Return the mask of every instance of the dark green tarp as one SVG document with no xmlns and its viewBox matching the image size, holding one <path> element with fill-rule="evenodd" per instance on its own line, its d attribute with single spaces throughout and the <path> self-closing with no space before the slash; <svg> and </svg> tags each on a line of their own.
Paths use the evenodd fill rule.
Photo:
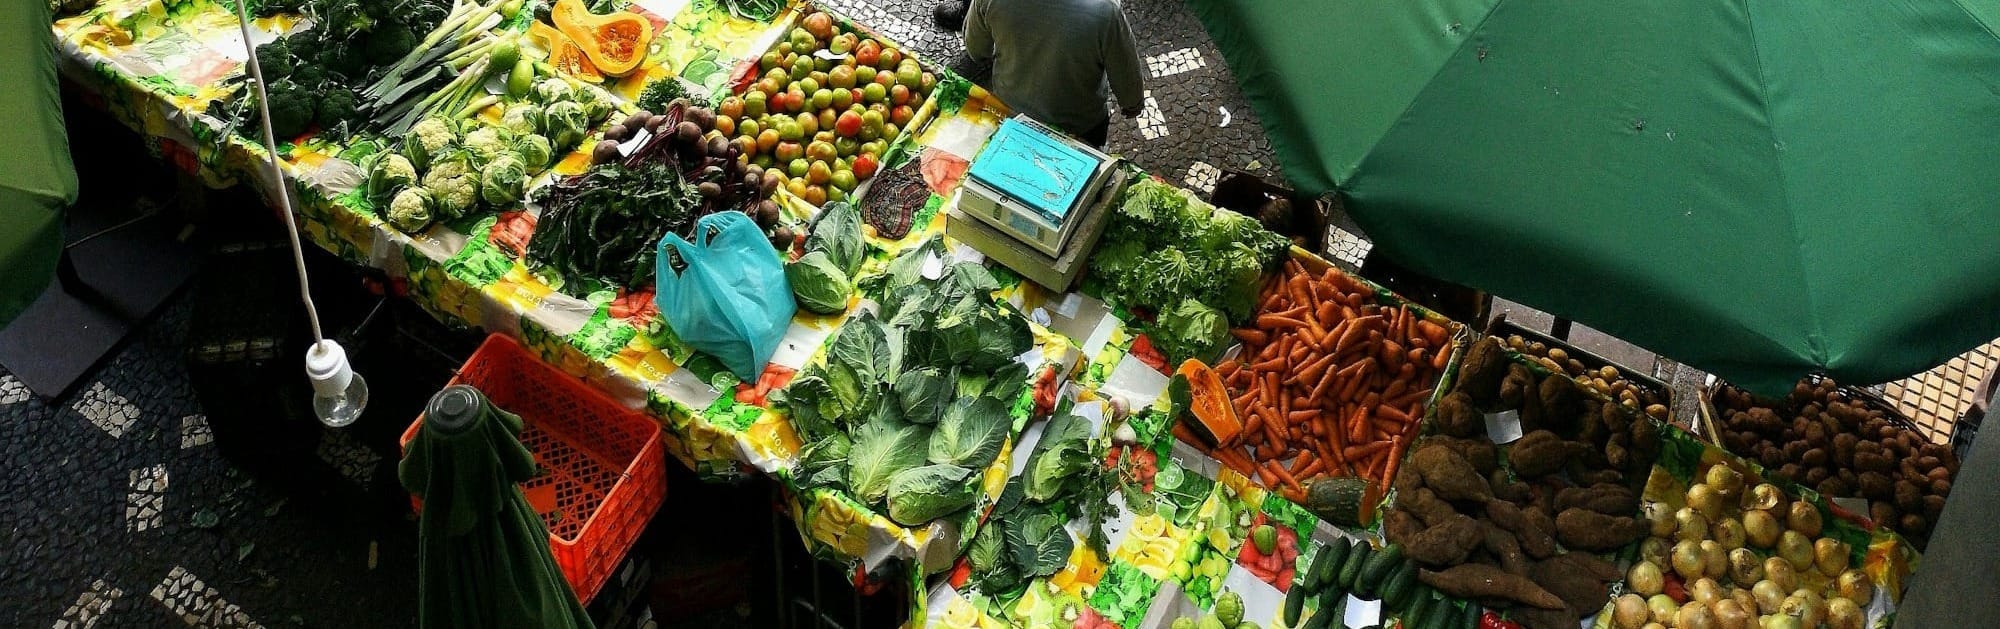
<svg viewBox="0 0 2000 629">
<path fill-rule="evenodd" d="M 518 439 L 524 426 L 521 418 L 491 405 L 473 389 L 459 384 L 439 393 L 427 410 L 425 424 L 408 444 L 398 472 L 402 485 L 423 500 L 419 523 L 419 626 L 433 628 L 588 628 L 593 626 L 550 554 L 547 529 L 516 486 L 539 473 L 532 454 Z M 437 420 L 441 415 L 473 416 L 460 428 Z"/>
<path fill-rule="evenodd" d="M 1406 266 L 1579 321 L 1760 391 L 1781 390 L 1810 370 L 1860 384 L 1912 375 L 2000 334 L 2000 89 L 2000 2 L 1989 0 L 1806 1 L 1802 0 L 1436 0 L 1288 2 L 1265 0 L 1190 0 L 1267 128 L 1287 176 L 1308 193 L 1339 189 L 1380 252 Z"/>
<path fill-rule="evenodd" d="M 42 293 L 53 276 L 61 245 L 62 212 L 75 200 L 78 190 L 69 151 L 58 86 L 55 46 L 48 3 L 44 0 L 7 0 L 0 12 L 8 17 L 0 20 L 0 120 L 0 213 L 0 327 L 9 323 Z"/>
</svg>

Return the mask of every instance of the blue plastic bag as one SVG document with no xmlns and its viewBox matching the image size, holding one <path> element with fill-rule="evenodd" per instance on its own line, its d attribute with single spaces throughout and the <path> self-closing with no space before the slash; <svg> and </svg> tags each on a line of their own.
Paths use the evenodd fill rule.
<svg viewBox="0 0 2000 629">
<path fill-rule="evenodd" d="M 739 212 L 718 212 L 698 219 L 692 244 L 671 232 L 660 240 L 656 262 L 656 304 L 678 337 L 695 349 L 713 355 L 742 381 L 756 381 L 781 341 L 797 308 L 779 257 L 749 217 Z"/>
</svg>

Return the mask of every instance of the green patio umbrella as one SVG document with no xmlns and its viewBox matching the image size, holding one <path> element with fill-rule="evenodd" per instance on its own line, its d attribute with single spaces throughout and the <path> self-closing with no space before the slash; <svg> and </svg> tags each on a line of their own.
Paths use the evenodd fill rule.
<svg viewBox="0 0 2000 629">
<path fill-rule="evenodd" d="M 1338 189 L 1380 251 L 1403 265 L 1588 324 L 1759 391 L 1777 391 L 1812 370 L 1857 383 L 1881 382 L 1921 371 L 2000 334 L 2000 77 L 2000 3 L 1993 0 L 1808 1 L 1800 0 L 1446 0 L 1286 2 L 1267 0 L 1191 0 L 1263 121 L 1288 177 L 1309 193 Z"/>
<path fill-rule="evenodd" d="M 587 628 L 593 625 L 550 554 L 547 529 L 516 486 L 539 473 L 532 454 L 517 438 L 523 429 L 522 418 L 492 406 L 483 394 L 466 385 L 453 385 L 434 396 L 426 409 L 423 427 L 408 445 L 398 473 L 403 486 L 424 500 L 419 523 L 419 626 L 434 628 Z"/>
<path fill-rule="evenodd" d="M 1 11 L 13 16 L 0 22 L 0 87 L 0 160 L 0 327 L 9 323 L 41 294 L 53 277 L 62 244 L 62 213 L 77 198 L 78 186 L 70 157 L 57 80 L 56 53 L 48 3 L 42 0 L 17 0 Z"/>
</svg>

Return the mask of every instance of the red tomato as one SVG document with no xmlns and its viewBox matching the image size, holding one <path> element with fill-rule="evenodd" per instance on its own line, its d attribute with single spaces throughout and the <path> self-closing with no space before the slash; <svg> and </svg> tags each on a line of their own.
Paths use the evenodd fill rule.
<svg viewBox="0 0 2000 629">
<path fill-rule="evenodd" d="M 865 179 L 874 175 L 879 166 L 876 159 L 873 155 L 865 153 L 855 158 L 850 170 L 860 179 Z M 843 123 L 852 115 L 859 125 L 860 115 L 849 112 L 842 116 L 838 124 Z M 860 130 L 857 125 L 856 132 Z"/>
<path fill-rule="evenodd" d="M 1129 352 L 1131 356 L 1137 358 L 1147 365 L 1164 374 L 1169 373 L 1170 369 L 1165 358 L 1153 345 L 1147 336 L 1141 335 L 1136 337 Z"/>
<path fill-rule="evenodd" d="M 1479 624 L 1479 629 L 1522 629 L 1519 624 L 1503 619 L 1497 614 L 1489 610 L 1482 612 Z"/>
</svg>

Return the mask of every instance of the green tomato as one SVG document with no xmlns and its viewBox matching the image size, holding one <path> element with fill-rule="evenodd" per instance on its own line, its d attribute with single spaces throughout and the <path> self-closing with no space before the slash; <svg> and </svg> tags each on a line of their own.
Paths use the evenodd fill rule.
<svg viewBox="0 0 2000 629">
<path fill-rule="evenodd" d="M 1244 607 L 1241 596 L 1232 590 L 1218 595 L 1214 608 L 1215 617 L 1221 622 L 1223 626 L 1232 628 L 1243 621 Z"/>
<path fill-rule="evenodd" d="M 1232 629 L 1231 627 L 1224 624 L 1216 616 L 1205 616 L 1197 624 L 1197 629 Z"/>
<path fill-rule="evenodd" d="M 1174 620 L 1170 626 L 1170 629 L 1196 629 L 1196 623 L 1192 618 L 1182 617 Z"/>
</svg>

